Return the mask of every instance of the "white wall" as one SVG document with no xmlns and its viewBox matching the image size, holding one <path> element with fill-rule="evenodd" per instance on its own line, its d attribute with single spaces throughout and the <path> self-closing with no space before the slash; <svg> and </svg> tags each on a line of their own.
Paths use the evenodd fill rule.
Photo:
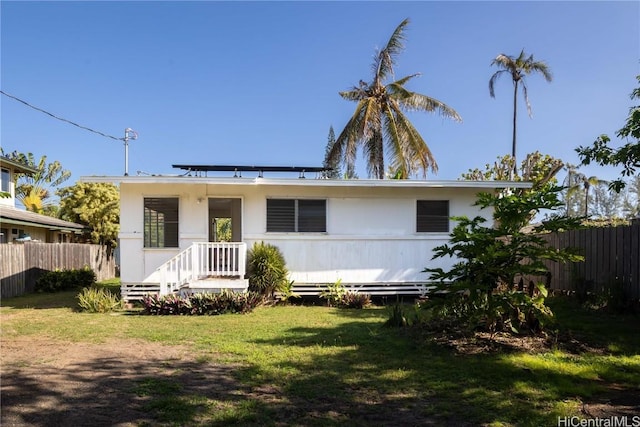
<svg viewBox="0 0 640 427">
<path fill-rule="evenodd" d="M 123 282 L 139 282 L 146 278 L 160 265 L 178 253 L 179 249 L 165 249 L 143 248 L 143 197 L 179 197 L 179 247 L 184 250 L 196 241 L 208 241 L 207 197 L 237 197 L 242 199 L 242 220 L 243 240 L 250 247 L 254 242 L 264 241 L 278 246 L 284 255 L 293 280 L 299 283 L 329 283 L 341 278 L 343 282 L 410 281 L 425 281 L 429 275 L 421 272 L 426 266 L 448 268 L 454 261 L 449 259 L 431 260 L 433 248 L 448 241 L 448 233 L 416 233 L 416 200 L 450 200 L 450 215 L 476 216 L 480 213 L 472 204 L 478 190 L 459 188 L 359 188 L 350 187 L 239 185 L 175 184 L 121 184 L 121 274 Z M 266 197 L 290 198 L 327 198 L 327 233 L 266 233 Z"/>
</svg>

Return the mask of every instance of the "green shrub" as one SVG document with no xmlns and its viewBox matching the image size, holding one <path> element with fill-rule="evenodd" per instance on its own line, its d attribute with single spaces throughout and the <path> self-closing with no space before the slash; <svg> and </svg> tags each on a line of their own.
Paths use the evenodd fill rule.
<svg viewBox="0 0 640 427">
<path fill-rule="evenodd" d="M 286 304 L 292 298 L 298 298 L 301 296 L 293 291 L 293 287 L 294 281 L 293 280 L 285 282 L 286 283 L 277 288 L 278 298 L 282 303 Z"/>
<path fill-rule="evenodd" d="M 248 252 L 247 259 L 247 274 L 249 282 L 249 290 L 260 293 L 269 297 L 273 297 L 274 292 L 279 288 L 287 283 L 288 272 L 284 258 L 280 251 L 276 246 L 262 242 L 258 243 L 256 242 Z"/>
<path fill-rule="evenodd" d="M 35 292 L 56 292 L 84 287 L 90 287 L 95 283 L 96 279 L 95 273 L 87 267 L 77 270 L 58 270 L 46 272 L 36 280 L 35 287 Z"/>
<path fill-rule="evenodd" d="M 84 288 L 77 296 L 78 304 L 82 311 L 93 313 L 105 313 L 121 309 L 123 305 L 122 301 L 115 295 L 108 290 L 103 288 L 89 287 L 91 288 Z"/>
<path fill-rule="evenodd" d="M 337 281 L 332 284 L 328 284 L 326 290 L 322 290 L 319 295 L 321 299 L 326 299 L 327 305 L 332 307 L 336 307 L 340 305 L 344 296 L 347 292 L 345 287 L 342 283 L 342 279 L 338 279 Z"/>
<path fill-rule="evenodd" d="M 142 302 L 145 314 L 153 315 L 218 315 L 228 313 L 249 313 L 263 302 L 264 298 L 261 294 L 254 292 L 235 292 L 224 290 L 220 293 L 198 293 L 185 296 L 180 296 L 173 294 L 163 296 L 153 295 L 145 295 Z"/>
</svg>

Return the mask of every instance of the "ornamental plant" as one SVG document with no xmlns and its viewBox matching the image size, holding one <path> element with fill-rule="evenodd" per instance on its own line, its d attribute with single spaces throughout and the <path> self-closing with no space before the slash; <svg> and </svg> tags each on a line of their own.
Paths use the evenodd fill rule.
<svg viewBox="0 0 640 427">
<path fill-rule="evenodd" d="M 173 294 L 161 296 L 155 295 L 147 295 L 143 297 L 142 303 L 145 314 L 154 315 L 217 315 L 233 313 L 245 314 L 250 312 L 261 304 L 264 299 L 262 295 L 254 292 L 235 292 L 227 290 L 217 293 L 198 293 L 182 296 Z"/>
<path fill-rule="evenodd" d="M 322 290 L 319 295 L 321 299 L 325 299 L 328 306 L 335 307 L 339 306 L 341 302 L 343 297 L 347 292 L 345 287 L 342 283 L 342 279 L 338 279 L 337 281 L 332 284 L 327 284 L 326 289 Z"/>
<path fill-rule="evenodd" d="M 563 205 L 558 196 L 562 188 L 555 186 L 546 186 L 538 189 L 512 193 L 504 191 L 496 194 L 480 193 L 475 204 L 482 209 L 493 208 L 494 226 L 486 225 L 487 220 L 480 216 L 470 219 L 466 217 L 454 217 L 458 223 L 451 232 L 449 243 L 435 248 L 433 258 L 454 257 L 459 259 L 450 270 L 426 268 L 443 297 L 433 299 L 422 306 L 431 321 L 465 327 L 470 330 L 481 329 L 491 332 L 504 331 L 520 332 L 526 330 L 534 332 L 542 329 L 552 313 L 544 302 L 548 292 L 543 282 L 531 282 L 526 292 L 522 284 L 524 278 L 539 277 L 548 278 L 549 272 L 544 261 L 565 262 L 576 262 L 585 260 L 572 249 L 557 250 L 549 246 L 539 234 L 564 230 L 578 227 L 580 222 L 576 218 L 556 217 L 544 220 L 531 231 L 524 231 L 531 217 L 543 210 L 553 210 Z"/>
<path fill-rule="evenodd" d="M 288 272 L 284 257 L 280 251 L 276 246 L 262 242 L 256 242 L 248 252 L 247 257 L 247 275 L 249 283 L 249 290 L 260 293 L 269 297 L 273 297 L 274 292 L 288 283 Z"/>
<path fill-rule="evenodd" d="M 76 297 L 78 300 L 78 305 L 82 311 L 92 313 L 105 313 L 119 310 L 123 308 L 123 303 L 118 296 L 108 290 L 103 288 L 90 287 L 88 288 L 84 288 Z"/>
<path fill-rule="evenodd" d="M 367 307 L 371 305 L 371 299 L 370 294 L 353 291 L 348 291 L 343 294 L 341 299 L 338 305 L 341 308 L 345 308 L 362 309 Z"/>
</svg>

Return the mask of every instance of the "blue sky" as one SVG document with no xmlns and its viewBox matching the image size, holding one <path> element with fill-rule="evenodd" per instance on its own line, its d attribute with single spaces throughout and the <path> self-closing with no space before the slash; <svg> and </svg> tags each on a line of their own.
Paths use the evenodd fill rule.
<svg viewBox="0 0 640 427">
<path fill-rule="evenodd" d="M 395 76 L 422 72 L 407 88 L 437 98 L 459 111 L 463 124 L 426 114 L 408 115 L 429 145 L 439 165 L 439 173 L 429 179 L 456 179 L 463 173 L 511 151 L 512 84 L 507 77 L 497 82 L 495 100 L 489 96 L 488 81 L 495 70 L 489 63 L 498 53 L 517 55 L 522 49 L 549 64 L 555 79 L 549 84 L 538 74 L 527 78 L 534 118 L 527 117 L 524 103 L 519 98 L 518 155 L 537 150 L 577 164 L 576 146 L 589 144 L 601 133 L 613 134 L 623 125 L 632 101 L 628 98 L 640 73 L 640 2 L 129 2 L 1 2 L 1 89 L 58 116 L 121 138 L 127 126 L 137 130 L 139 139 L 130 143 L 129 172 L 181 173 L 170 166 L 174 163 L 311 166 L 321 166 L 330 125 L 339 133 L 356 107 L 337 93 L 371 77 L 370 65 L 376 48 L 383 46 L 402 19 L 410 17 L 405 50 L 399 58 Z M 124 171 L 124 144 L 71 126 L 2 96 L 1 101 L 1 140 L 4 151 L 30 152 L 60 161 L 73 174 L 70 183 L 85 175 L 122 175 Z M 615 169 L 589 168 L 584 172 L 607 179 L 615 176 Z M 358 174 L 367 177 L 362 163 Z"/>
</svg>

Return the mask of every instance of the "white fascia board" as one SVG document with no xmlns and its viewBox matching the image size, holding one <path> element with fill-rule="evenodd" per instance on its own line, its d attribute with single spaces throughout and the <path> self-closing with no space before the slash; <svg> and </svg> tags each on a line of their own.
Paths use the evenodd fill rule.
<svg viewBox="0 0 640 427">
<path fill-rule="evenodd" d="M 374 187 L 397 188 L 485 188 L 489 189 L 498 188 L 531 188 L 533 183 L 527 182 L 497 181 L 476 181 L 454 180 L 395 180 L 391 179 L 377 180 L 366 180 L 362 179 L 352 180 L 303 179 L 279 179 L 257 178 L 255 184 L 262 185 L 285 186 L 289 185 L 294 186 L 344 187 Z"/>
<path fill-rule="evenodd" d="M 160 175 L 158 176 L 86 176 L 80 177 L 79 182 L 126 184 L 193 184 L 263 186 L 287 186 L 310 187 L 350 187 L 369 188 L 373 187 L 392 188 L 460 188 L 485 189 L 508 188 L 532 188 L 532 182 L 500 181 L 443 180 L 393 180 L 389 179 L 381 180 L 360 179 L 354 180 L 311 179 L 303 178 L 267 178 L 199 177 Z"/>
</svg>

